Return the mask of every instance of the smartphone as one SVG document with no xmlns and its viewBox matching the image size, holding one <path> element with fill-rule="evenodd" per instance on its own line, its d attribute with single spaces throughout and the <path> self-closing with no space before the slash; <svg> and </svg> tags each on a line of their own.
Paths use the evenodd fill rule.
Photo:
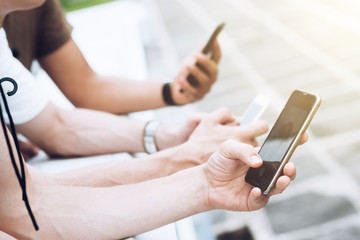
<svg viewBox="0 0 360 240">
<path fill-rule="evenodd" d="M 268 98 L 264 95 L 259 93 L 247 108 L 243 114 L 239 119 L 239 125 L 245 125 L 257 120 L 264 112 L 267 108 L 270 102 Z"/>
<path fill-rule="evenodd" d="M 222 30 L 225 26 L 225 23 L 222 23 L 218 25 L 212 34 L 207 43 L 202 51 L 202 52 L 210 58 L 212 57 L 211 49 L 212 49 L 214 42 L 218 35 Z M 187 81 L 194 87 L 200 86 L 198 81 L 193 75 L 189 74 L 187 77 Z M 196 63 L 196 67 L 197 65 L 203 72 L 207 72 L 206 71 L 200 64 Z"/>
<path fill-rule="evenodd" d="M 212 57 L 211 52 L 211 50 L 213 46 L 215 40 L 219 34 L 223 29 L 225 27 L 225 23 L 220 23 L 216 28 L 209 39 L 202 52 L 210 58 Z"/>
<path fill-rule="evenodd" d="M 291 95 L 263 144 L 258 154 L 263 159 L 263 164 L 258 168 L 250 168 L 245 177 L 245 181 L 255 187 L 259 187 L 265 195 L 269 193 L 278 179 L 283 173 L 283 167 L 289 160 L 302 136 L 305 132 L 320 105 L 321 100 L 319 96 L 300 90 L 295 90 Z"/>
</svg>

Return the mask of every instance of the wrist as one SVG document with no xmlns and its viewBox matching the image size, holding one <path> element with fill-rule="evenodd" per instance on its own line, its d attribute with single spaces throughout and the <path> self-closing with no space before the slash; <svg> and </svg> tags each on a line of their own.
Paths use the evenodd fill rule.
<svg viewBox="0 0 360 240">
<path fill-rule="evenodd" d="M 172 152 L 172 156 L 170 159 L 172 167 L 177 171 L 198 166 L 207 161 L 203 156 L 201 148 L 199 148 L 195 145 L 191 144 L 191 142 L 186 142 L 176 147 L 170 148 L 176 150 Z"/>
<path fill-rule="evenodd" d="M 207 146 L 205 148 L 202 142 L 197 141 L 189 140 L 179 146 L 183 149 L 180 152 L 181 156 L 184 160 L 184 158 L 189 162 L 193 163 L 193 167 L 194 166 L 200 165 L 208 161 L 209 157 L 215 152 L 211 150 L 210 152 L 211 148 Z M 183 154 L 186 153 L 186 155 Z"/>
<path fill-rule="evenodd" d="M 198 191 L 198 196 L 197 194 L 198 199 L 199 209 L 203 212 L 213 210 L 215 209 L 211 207 L 209 203 L 209 185 L 207 175 L 206 176 L 205 164 L 202 164 L 195 168 L 193 168 L 197 170 L 197 176 L 201 179 L 201 183 L 200 187 Z"/>
<path fill-rule="evenodd" d="M 208 202 L 207 198 L 208 194 L 208 184 L 207 180 L 203 166 L 198 166 L 180 172 L 175 175 L 183 175 L 184 182 L 180 185 L 185 186 L 187 195 L 189 199 L 189 207 L 191 207 L 193 212 L 192 214 L 203 212 L 211 210 L 208 206 L 207 202 Z"/>
<path fill-rule="evenodd" d="M 185 169 L 188 171 L 192 170 L 196 171 L 196 176 L 201 179 L 201 189 L 198 189 L 200 195 L 197 195 L 199 202 L 199 207 L 201 210 L 201 212 L 216 209 L 215 205 L 211 203 L 210 196 L 211 191 L 208 177 L 209 175 L 209 171 L 207 162 L 209 158 L 209 154 L 205 154 L 191 142 L 187 142 L 177 147 L 171 149 L 178 149 L 172 152 L 172 156 L 168 159 L 171 161 L 171 168 L 173 172 L 179 171 Z"/>
<path fill-rule="evenodd" d="M 212 180 L 212 170 L 209 169 L 209 165 L 210 164 L 206 163 L 199 166 L 201 170 L 201 174 L 203 175 L 205 180 L 204 179 L 203 187 L 204 185 L 203 192 L 203 200 L 202 204 L 205 211 L 209 211 L 217 209 L 221 209 L 220 205 L 215 203 L 217 202 L 213 199 L 215 193 L 216 195 L 217 193 L 221 195 L 223 194 L 220 192 L 214 191 L 211 184 Z"/>
<path fill-rule="evenodd" d="M 163 159 L 162 160 L 162 167 L 166 166 L 167 175 L 170 175 L 183 170 L 191 167 L 198 166 L 196 162 L 192 160 L 195 157 L 190 154 L 187 153 L 188 149 L 185 145 L 186 144 L 181 144 L 181 145 L 174 147 L 166 149 L 157 153 L 155 157 Z"/>
<path fill-rule="evenodd" d="M 162 125 L 159 125 L 157 132 L 156 130 L 155 140 L 159 151 L 162 150 L 172 147 L 174 147 L 184 142 L 180 137 L 179 128 L 178 126 L 174 126 L 161 124 Z"/>
<path fill-rule="evenodd" d="M 192 146 L 186 143 L 180 145 L 166 149 L 155 154 L 148 156 L 154 158 L 153 160 L 159 164 L 159 168 L 164 176 L 170 175 L 183 170 L 186 169 L 195 167 L 201 164 L 202 160 L 198 158 L 196 154 L 193 154 L 193 150 L 189 148 Z"/>
</svg>

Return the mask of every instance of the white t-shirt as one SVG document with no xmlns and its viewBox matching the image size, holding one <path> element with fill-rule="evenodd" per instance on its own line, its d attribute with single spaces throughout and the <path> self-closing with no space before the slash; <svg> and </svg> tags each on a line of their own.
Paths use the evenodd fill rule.
<svg viewBox="0 0 360 240">
<path fill-rule="evenodd" d="M 49 98 L 40 85 L 36 83 L 36 79 L 34 77 L 17 59 L 13 57 L 12 53 L 9 47 L 4 29 L 0 27 L 0 78 L 9 77 L 15 80 L 18 86 L 17 92 L 13 96 L 8 96 L 6 93 L 13 90 L 13 84 L 6 81 L 2 82 L 1 84 L 4 90 L 12 117 L 15 124 L 21 124 L 31 120 L 41 112 L 49 102 Z M 8 117 L 6 113 L 2 98 L 0 95 L 0 100 L 1 106 L 5 120 L 8 122 Z"/>
</svg>

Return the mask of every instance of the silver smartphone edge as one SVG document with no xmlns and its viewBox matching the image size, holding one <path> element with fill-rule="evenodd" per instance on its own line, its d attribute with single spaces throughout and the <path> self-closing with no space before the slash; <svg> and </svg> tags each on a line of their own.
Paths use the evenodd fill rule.
<svg viewBox="0 0 360 240">
<path fill-rule="evenodd" d="M 286 154 L 283 161 L 282 162 L 275 175 L 270 183 L 268 187 L 263 193 L 265 195 L 269 194 L 273 187 L 276 181 L 279 177 L 286 163 L 288 162 L 296 148 L 297 145 L 302 136 L 306 131 L 320 105 L 321 101 L 320 97 L 318 95 L 312 94 L 304 91 L 300 91 L 309 94 L 310 94 L 316 97 L 316 101 L 310 113 L 306 119 L 305 122 L 299 132 L 296 136 L 295 139 L 291 145 L 289 150 Z"/>
</svg>

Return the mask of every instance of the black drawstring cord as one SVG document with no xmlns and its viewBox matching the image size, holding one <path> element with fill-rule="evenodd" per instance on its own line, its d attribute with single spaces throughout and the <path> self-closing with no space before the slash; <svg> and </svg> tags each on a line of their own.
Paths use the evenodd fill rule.
<svg viewBox="0 0 360 240">
<path fill-rule="evenodd" d="M 15 94 L 18 88 L 17 83 L 11 78 L 5 77 L 0 80 L 0 89 L 6 112 L 8 116 L 10 124 L 10 130 L 13 137 L 17 152 L 20 164 L 21 176 L 14 157 L 13 151 L 11 145 L 7 131 L 7 130 L 2 112 L 2 108 L 0 103 L 0 115 L 2 128 L 4 133 L 8 148 L 12 164 L 20 185 L 22 189 L 23 200 L 35 229 L 38 232 L 39 228 L 30 206 L 27 195 L 26 188 L 26 181 L 25 168 L 18 141 L 15 127 L 7 102 L 4 91 L 1 84 L 5 81 L 11 82 L 15 88 L 13 90 L 8 92 L 6 95 L 11 96 Z"/>
</svg>

